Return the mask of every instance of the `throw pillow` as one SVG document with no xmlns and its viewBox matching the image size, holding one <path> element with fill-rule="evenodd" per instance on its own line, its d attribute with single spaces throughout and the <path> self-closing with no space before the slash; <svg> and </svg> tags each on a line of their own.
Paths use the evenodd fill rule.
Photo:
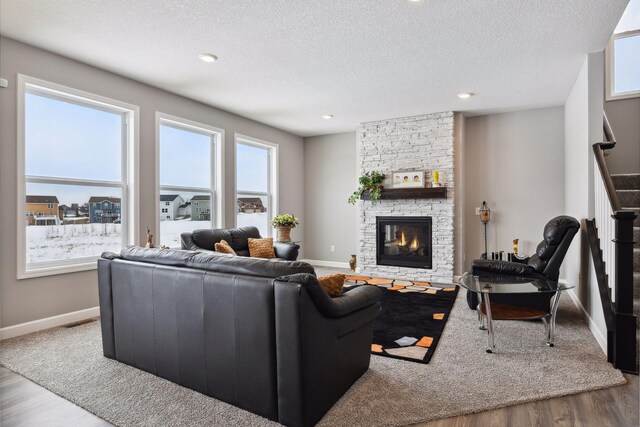
<svg viewBox="0 0 640 427">
<path fill-rule="evenodd" d="M 249 238 L 248 241 L 249 252 L 251 257 L 262 258 L 275 258 L 275 252 L 273 246 L 273 238 Z"/>
<path fill-rule="evenodd" d="M 330 297 L 335 298 L 341 294 L 345 279 L 345 274 L 334 274 L 318 278 L 319 283 L 320 285 Z"/>
<path fill-rule="evenodd" d="M 229 245 L 227 241 L 223 240 L 219 241 L 221 242 L 215 243 L 214 247 L 216 252 L 226 253 L 229 254 L 236 255 L 236 253 L 233 248 Z"/>
</svg>

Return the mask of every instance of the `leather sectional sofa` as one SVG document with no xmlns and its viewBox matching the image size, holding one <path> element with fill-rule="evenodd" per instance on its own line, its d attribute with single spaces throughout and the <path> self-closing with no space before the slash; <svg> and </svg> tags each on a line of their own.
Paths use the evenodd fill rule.
<svg viewBox="0 0 640 427">
<path fill-rule="evenodd" d="M 380 311 L 380 290 L 373 286 L 358 287 L 336 298 L 330 298 L 319 285 L 312 266 L 304 262 L 262 259 L 179 250 L 147 249 L 129 246 L 119 254 L 105 253 L 98 262 L 99 290 L 103 351 L 105 356 L 138 368 L 288 426 L 313 426 L 369 367 L 372 323 Z"/>
<path fill-rule="evenodd" d="M 246 257 L 250 256 L 248 248 L 248 238 L 261 238 L 259 231 L 255 226 L 247 226 L 232 229 L 202 229 L 191 232 L 185 232 L 181 234 L 181 248 L 187 250 L 199 251 L 203 252 L 208 251 L 215 251 L 214 245 L 222 240 L 226 240 L 234 250 L 237 255 Z M 277 258 L 291 261 L 295 261 L 298 255 L 300 246 L 294 243 L 274 242 L 274 251 Z"/>
</svg>

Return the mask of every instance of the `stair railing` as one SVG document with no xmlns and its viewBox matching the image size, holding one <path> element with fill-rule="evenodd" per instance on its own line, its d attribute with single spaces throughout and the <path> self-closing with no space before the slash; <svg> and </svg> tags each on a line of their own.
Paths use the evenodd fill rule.
<svg viewBox="0 0 640 427">
<path fill-rule="evenodd" d="M 603 124 L 605 142 L 593 144 L 593 150 L 597 172 L 594 172 L 594 191 L 595 219 L 587 224 L 591 250 L 596 269 L 596 273 L 608 331 L 608 357 L 615 367 L 627 372 L 637 373 L 636 356 L 636 320 L 633 313 L 633 222 L 636 216 L 633 211 L 623 210 L 606 164 L 604 151 L 616 147 L 615 137 L 605 114 Z"/>
</svg>

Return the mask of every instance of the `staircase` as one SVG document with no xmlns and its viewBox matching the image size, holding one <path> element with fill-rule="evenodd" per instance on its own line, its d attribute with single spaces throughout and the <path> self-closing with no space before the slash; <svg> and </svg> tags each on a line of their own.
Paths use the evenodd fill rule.
<svg viewBox="0 0 640 427">
<path fill-rule="evenodd" d="M 638 345 L 638 350 L 636 353 L 636 364 L 638 364 L 638 353 L 640 353 L 640 174 L 612 174 L 611 178 L 623 210 L 634 210 L 637 216 L 633 224 L 633 239 L 635 242 L 633 250 L 633 312 L 636 316 L 637 321 L 636 330 L 636 342 Z"/>
<path fill-rule="evenodd" d="M 603 111 L 603 130 L 604 142 L 593 144 L 594 163 L 593 186 L 594 217 L 585 221 L 588 240 L 596 276 L 597 286 L 603 310 L 607 331 L 607 357 L 609 362 L 624 372 L 638 374 L 639 368 L 638 359 L 640 336 L 638 332 L 640 325 L 637 317 L 640 313 L 640 235 L 640 174 L 615 175 L 610 173 L 605 158 L 608 151 L 615 148 L 616 140 L 608 120 Z"/>
</svg>

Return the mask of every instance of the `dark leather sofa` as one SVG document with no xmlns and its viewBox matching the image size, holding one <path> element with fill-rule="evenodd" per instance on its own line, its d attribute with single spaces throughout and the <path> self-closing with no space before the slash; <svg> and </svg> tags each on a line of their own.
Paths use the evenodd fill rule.
<svg viewBox="0 0 640 427">
<path fill-rule="evenodd" d="M 226 240 L 234 250 L 238 256 L 249 257 L 248 242 L 248 238 L 261 238 L 259 231 L 255 226 L 247 226 L 232 229 L 203 229 L 181 233 L 181 248 L 194 251 L 215 251 L 214 245 L 222 240 Z M 274 242 L 274 250 L 277 258 L 291 261 L 295 261 L 298 257 L 300 245 L 293 243 Z"/>
<path fill-rule="evenodd" d="M 580 228 L 580 224 L 575 218 L 568 216 L 559 216 L 550 220 L 545 226 L 543 234 L 544 240 L 538 244 L 535 255 L 516 262 L 497 260 L 476 259 L 472 263 L 471 275 L 492 276 L 497 275 L 531 277 L 544 279 L 556 282 L 559 277 L 560 267 L 574 237 Z M 491 295 L 492 302 L 515 305 L 548 311 L 553 293 L 541 293 L 539 294 L 515 294 Z M 467 301 L 470 308 L 476 310 L 478 303 L 478 294 L 467 291 Z"/>
<path fill-rule="evenodd" d="M 304 262 L 249 258 L 181 250 L 167 250 L 130 247 L 122 250 L 120 254 L 106 253 L 98 260 L 99 293 L 103 350 L 105 356 L 138 368 L 288 426 L 313 426 L 369 367 L 372 323 L 380 311 L 380 289 L 362 285 L 332 300 L 319 286 L 312 266 Z"/>
</svg>

